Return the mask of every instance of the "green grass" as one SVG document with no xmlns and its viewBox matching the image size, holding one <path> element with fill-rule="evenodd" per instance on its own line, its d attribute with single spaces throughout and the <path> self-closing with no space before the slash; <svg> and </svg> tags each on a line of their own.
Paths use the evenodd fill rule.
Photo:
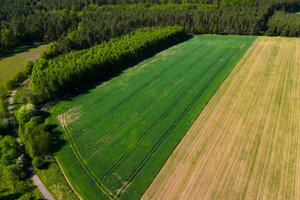
<svg viewBox="0 0 300 200">
<path fill-rule="evenodd" d="M 39 170 L 36 171 L 37 174 L 49 191 L 55 199 L 74 200 L 78 199 L 78 198 L 74 193 L 67 182 L 60 169 L 56 161 L 54 161 L 50 163 L 50 164 L 47 168 Z"/>
<path fill-rule="evenodd" d="M 33 45 L 29 46 L 24 46 L 9 52 L 4 53 L 0 54 L 0 84 L 1 84 L 6 80 L 12 77 L 19 71 L 23 69 L 25 64 L 27 60 L 32 60 L 37 59 L 41 52 L 46 49 L 47 45 L 42 45 L 38 46 Z"/>
<path fill-rule="evenodd" d="M 136 66 L 125 71 L 120 75 L 80 95 L 61 102 L 51 110 L 51 117 L 47 120 L 49 124 L 59 124 L 58 117 L 63 124 L 63 129 L 60 125 L 53 131 L 57 134 L 61 134 L 62 145 L 56 156 L 73 187 L 83 199 L 139 199 L 145 191 L 175 148 L 211 97 L 239 60 L 255 40 L 257 37 L 237 36 L 221 36 L 204 35 L 196 36 L 185 42 L 172 47 L 140 63 Z"/>
</svg>

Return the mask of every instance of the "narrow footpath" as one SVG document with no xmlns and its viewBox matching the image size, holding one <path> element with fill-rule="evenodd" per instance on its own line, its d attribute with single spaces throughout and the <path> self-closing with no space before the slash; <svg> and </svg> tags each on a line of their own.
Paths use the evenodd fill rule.
<svg viewBox="0 0 300 200">
<path fill-rule="evenodd" d="M 25 157 L 24 165 L 29 176 L 37 187 L 46 200 L 54 200 L 54 199 L 47 189 L 43 184 L 39 178 L 34 171 L 33 168 L 28 160 Z M 20 142 L 20 141 L 17 130 L 14 117 L 13 110 L 13 99 L 15 94 L 19 88 L 21 86 L 18 86 L 18 87 L 14 89 L 9 98 L 9 103 L 8 107 L 9 115 L 9 120 L 12 127 L 12 133 L 19 144 Z M 23 147 L 21 145 L 21 149 L 20 152 L 23 153 L 24 151 Z"/>
</svg>

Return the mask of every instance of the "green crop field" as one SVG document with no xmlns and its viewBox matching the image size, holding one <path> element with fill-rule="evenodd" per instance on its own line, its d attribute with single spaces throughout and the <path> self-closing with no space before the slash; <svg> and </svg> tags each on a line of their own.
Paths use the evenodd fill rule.
<svg viewBox="0 0 300 200">
<path fill-rule="evenodd" d="M 27 60 L 33 60 L 37 59 L 41 52 L 46 49 L 47 45 L 43 45 L 37 46 L 31 45 L 33 46 L 24 46 L 19 48 L 14 51 L 0 54 L 0 84 L 5 80 L 10 78 L 14 76 L 17 72 L 23 69 L 24 69 L 24 64 L 25 64 Z"/>
<path fill-rule="evenodd" d="M 60 135 L 62 145 L 56 154 L 56 156 L 75 191 L 84 199 L 139 199 L 148 187 L 168 158 L 220 85 L 257 37 L 239 36 L 223 36 L 203 35 L 196 36 L 185 42 L 172 47 L 152 57 L 125 71 L 118 76 L 84 93 L 62 101 L 52 109 L 48 124 L 59 125 L 52 131 Z"/>
</svg>

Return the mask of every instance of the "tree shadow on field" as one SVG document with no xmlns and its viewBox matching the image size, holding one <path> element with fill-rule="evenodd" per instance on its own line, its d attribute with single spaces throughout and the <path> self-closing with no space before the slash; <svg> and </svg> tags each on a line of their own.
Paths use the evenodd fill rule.
<svg viewBox="0 0 300 200">
<path fill-rule="evenodd" d="M 168 43 L 162 47 L 156 48 L 149 51 L 142 56 L 140 58 L 116 68 L 113 69 L 104 73 L 100 76 L 98 76 L 96 80 L 92 81 L 87 84 L 83 84 L 78 88 L 72 90 L 67 97 L 63 98 L 63 100 L 68 101 L 73 101 L 73 98 L 79 95 L 87 94 L 101 84 L 110 80 L 122 74 L 126 70 L 135 66 L 139 63 L 147 59 L 152 57 L 161 52 L 172 47 L 185 42 L 189 40 L 194 37 L 192 35 L 186 34 L 186 35 L 180 38 L 175 42 L 173 41 Z"/>
<path fill-rule="evenodd" d="M 59 151 L 60 151 L 61 148 L 65 145 L 66 145 L 66 141 L 62 139 L 64 134 L 60 129 L 59 131 L 59 126 L 56 124 L 50 124 L 52 125 L 48 125 L 48 129 L 51 133 L 52 138 L 51 147 L 51 152 L 54 154 Z"/>
</svg>

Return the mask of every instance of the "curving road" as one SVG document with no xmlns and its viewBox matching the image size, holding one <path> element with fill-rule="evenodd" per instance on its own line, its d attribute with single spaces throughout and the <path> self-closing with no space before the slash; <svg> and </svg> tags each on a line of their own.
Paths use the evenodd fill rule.
<svg viewBox="0 0 300 200">
<path fill-rule="evenodd" d="M 29 176 L 37 187 L 46 200 L 54 200 L 54 199 L 47 189 L 43 184 L 39 178 L 34 171 L 33 168 L 28 160 L 25 157 L 25 160 L 24 165 Z M 19 88 L 21 86 L 18 86 L 18 87 L 14 89 L 9 98 L 9 103 L 8 107 L 9 115 L 9 120 L 12 127 L 12 133 L 19 144 L 20 142 L 20 141 L 15 123 L 13 112 L 13 99 L 15 94 Z M 24 151 L 24 150 L 21 146 L 20 152 L 23 153 Z"/>
</svg>

